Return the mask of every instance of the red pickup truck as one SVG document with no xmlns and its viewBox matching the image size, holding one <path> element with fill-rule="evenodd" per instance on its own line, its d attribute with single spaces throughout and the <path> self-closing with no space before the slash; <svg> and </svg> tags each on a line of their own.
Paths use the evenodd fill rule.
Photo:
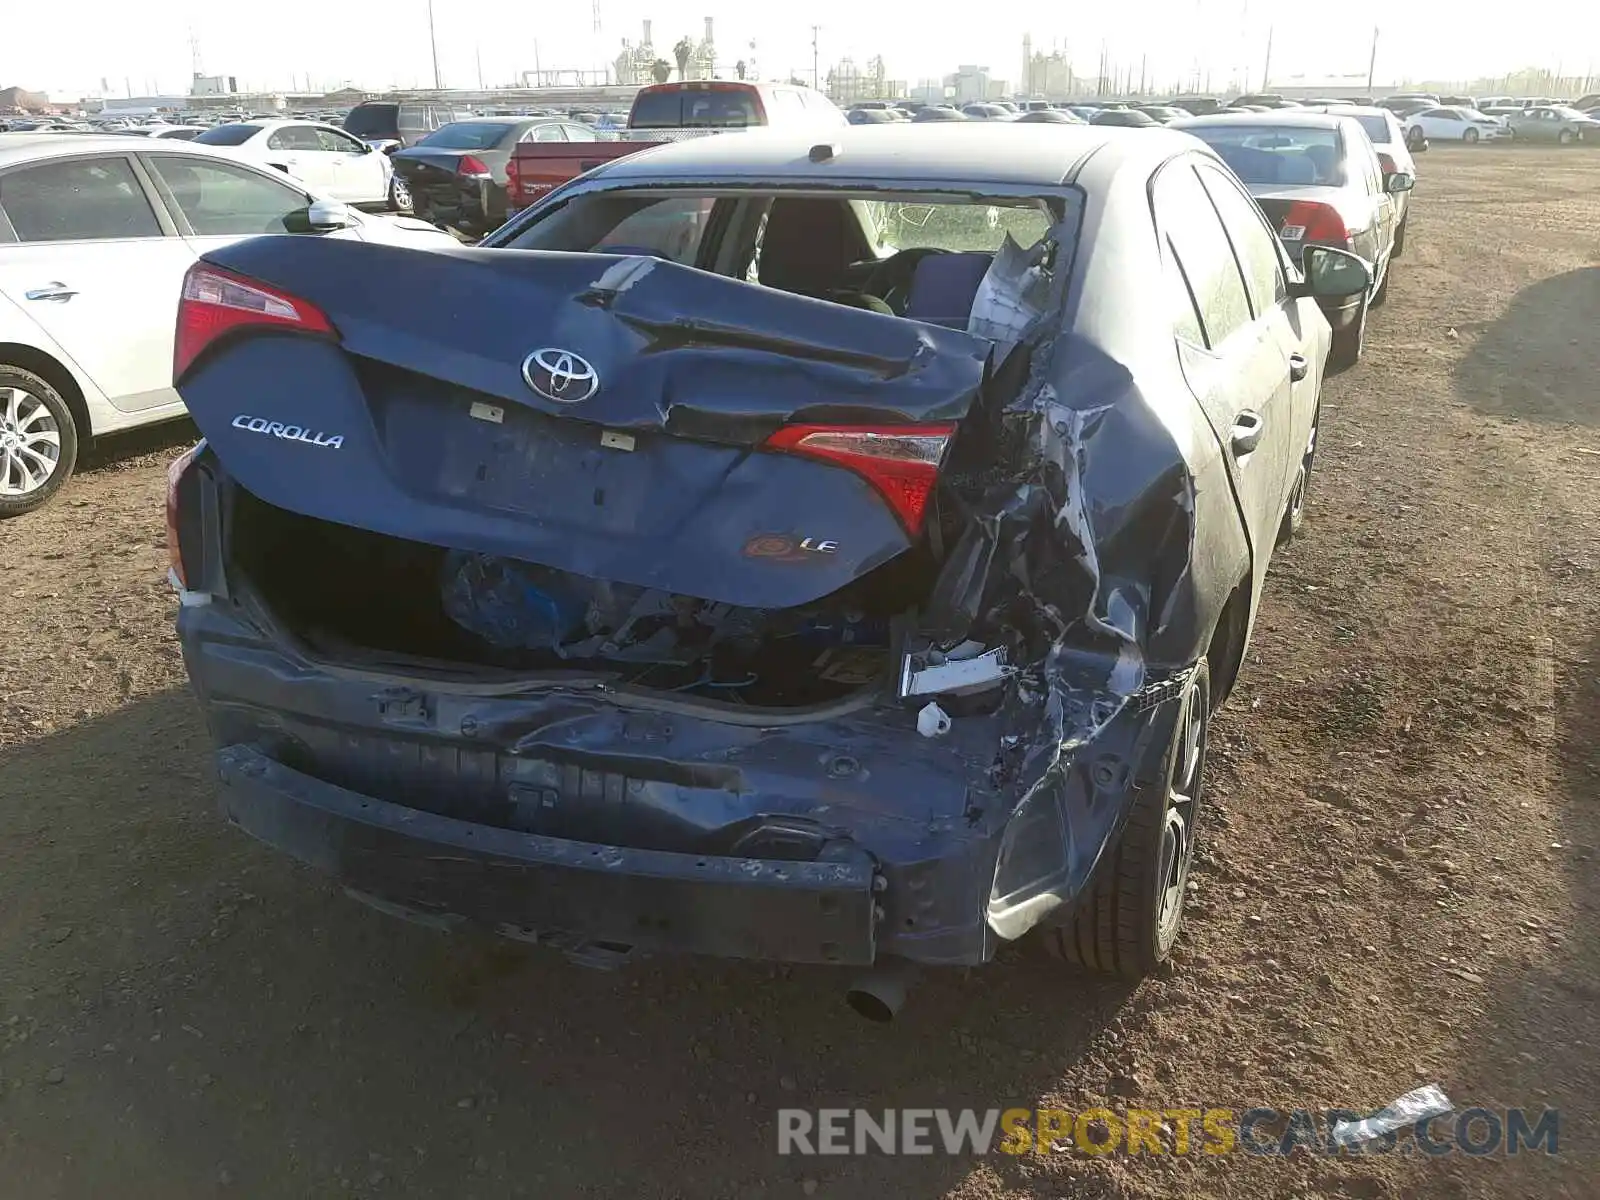
<svg viewBox="0 0 1600 1200">
<path fill-rule="evenodd" d="M 537 202 L 557 186 L 603 164 L 662 143 L 658 141 L 619 141 L 574 143 L 524 142 L 517 145 L 507 166 L 507 218 Z"/>
</svg>

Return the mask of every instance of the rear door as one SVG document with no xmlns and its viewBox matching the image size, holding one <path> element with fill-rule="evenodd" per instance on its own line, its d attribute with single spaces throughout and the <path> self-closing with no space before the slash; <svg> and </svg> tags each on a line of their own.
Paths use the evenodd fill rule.
<svg viewBox="0 0 1600 1200">
<path fill-rule="evenodd" d="M 1315 299 L 1291 297 L 1288 284 L 1287 252 L 1257 204 L 1232 175 L 1206 160 L 1196 164 L 1197 172 L 1223 223 L 1245 281 L 1252 314 L 1264 340 L 1277 347 L 1277 355 L 1264 351 L 1263 362 L 1282 364 L 1278 386 L 1268 402 L 1267 417 L 1271 424 L 1254 454 L 1281 460 L 1283 465 L 1261 470 L 1263 475 L 1282 473 L 1283 493 L 1275 508 L 1269 491 L 1264 497 L 1264 519 L 1284 510 L 1300 459 L 1310 447 L 1329 335 Z"/>
<path fill-rule="evenodd" d="M 180 403 L 171 385 L 174 328 L 181 279 L 196 255 L 157 210 L 132 157 L 122 155 L 89 155 L 23 165 L 0 172 L 0 205 L 15 241 L 0 231 L 0 295 L 43 328 L 115 407 L 126 412 L 151 412 Z"/>
<path fill-rule="evenodd" d="M 367 204 L 385 202 L 388 197 L 389 170 L 384 156 L 373 152 L 356 138 L 332 128 L 322 127 L 314 129 L 322 151 L 332 165 L 333 184 L 326 194 L 349 203 Z"/>
<path fill-rule="evenodd" d="M 311 125 L 291 124 L 274 129 L 268 136 L 267 147 L 272 164 L 285 166 L 290 174 L 325 194 L 330 194 L 337 185 L 334 158 L 324 151 L 316 130 Z"/>
<path fill-rule="evenodd" d="M 1180 321 L 1178 345 L 1185 376 L 1221 446 L 1251 540 L 1257 598 L 1275 542 L 1289 483 L 1291 458 L 1296 461 L 1304 440 L 1294 409 L 1294 389 L 1290 381 L 1292 347 L 1283 334 L 1283 312 L 1265 292 L 1254 301 L 1264 308 L 1260 315 L 1253 309 L 1250 288 L 1227 228 L 1197 171 L 1198 159 L 1186 156 L 1168 162 L 1156 178 L 1151 198 L 1168 276 L 1169 294 L 1187 293 L 1195 317 L 1192 327 Z M 1264 262 L 1249 227 L 1236 222 L 1248 262 Z M 1272 237 L 1257 215 L 1255 224 Z M 1227 178 L 1216 171 L 1212 184 Z"/>
<path fill-rule="evenodd" d="M 1368 221 L 1366 229 L 1358 231 L 1355 247 L 1358 253 L 1373 263 L 1379 276 L 1386 271 L 1392 248 L 1397 219 L 1394 198 L 1387 192 L 1381 165 L 1368 138 L 1346 127 L 1344 131 L 1349 186 L 1357 190 L 1364 199 Z"/>
</svg>

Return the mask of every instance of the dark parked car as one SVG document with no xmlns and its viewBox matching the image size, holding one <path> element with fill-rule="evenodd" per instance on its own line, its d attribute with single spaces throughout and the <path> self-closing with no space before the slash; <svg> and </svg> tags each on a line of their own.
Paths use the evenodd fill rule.
<svg viewBox="0 0 1600 1200">
<path fill-rule="evenodd" d="M 1015 117 L 1015 113 L 997 104 L 974 103 L 965 105 L 961 109 L 962 113 L 970 119 L 981 120 L 1006 120 Z"/>
<path fill-rule="evenodd" d="M 405 101 L 401 102 L 369 101 L 355 105 L 345 117 L 342 127 L 348 132 L 380 150 L 387 152 L 414 145 L 429 134 L 450 123 L 471 118 L 473 113 L 465 106 L 433 101 Z"/>
<path fill-rule="evenodd" d="M 1385 302 L 1401 212 L 1397 198 L 1413 188 L 1415 176 L 1397 171 L 1385 176 L 1370 138 L 1353 117 L 1298 111 L 1195 118 L 1172 125 L 1207 142 L 1245 183 L 1291 253 L 1298 255 L 1313 246 L 1330 246 L 1357 253 L 1373 268 L 1374 286 L 1370 293 L 1325 299 L 1323 309 L 1334 331 L 1331 361 L 1336 370 L 1354 365 L 1364 348 L 1368 308 Z"/>
<path fill-rule="evenodd" d="M 1090 120 L 1090 125 L 1132 128 L 1160 128 L 1162 123 L 1146 113 L 1136 109 L 1123 109 L 1109 108 L 1097 111 Z"/>
<path fill-rule="evenodd" d="M 224 812 L 247 832 L 330 873 L 381 908 L 443 926 L 466 920 L 603 965 L 661 950 L 855 966 L 855 1007 L 886 1019 L 904 963 L 978 964 L 1027 933 L 1073 962 L 1137 978 L 1165 960 L 1177 938 L 1197 829 L 1204 825 L 1208 720 L 1241 665 L 1275 545 L 1302 521 L 1329 330 L 1312 295 L 1364 293 L 1371 275 L 1355 255 L 1317 247 L 1302 277 L 1237 179 L 1191 138 L 994 125 L 965 134 L 867 126 L 686 141 L 599 166 L 473 247 L 432 254 L 307 238 L 266 238 L 209 251 L 187 278 L 176 343 L 176 385 L 206 440 L 171 471 L 170 522 L 184 659 L 216 740 Z"/>
<path fill-rule="evenodd" d="M 921 123 L 945 121 L 962 121 L 969 120 L 965 113 L 952 107 L 943 105 L 924 105 L 914 112 L 911 119 L 912 123 Z"/>
<path fill-rule="evenodd" d="M 599 136 L 593 127 L 574 121 L 545 118 L 487 117 L 452 123 L 421 139 L 415 146 L 392 154 L 395 171 L 409 191 L 413 211 L 418 217 L 477 237 L 500 225 L 507 217 L 507 163 L 519 142 L 593 143 Z"/>
</svg>

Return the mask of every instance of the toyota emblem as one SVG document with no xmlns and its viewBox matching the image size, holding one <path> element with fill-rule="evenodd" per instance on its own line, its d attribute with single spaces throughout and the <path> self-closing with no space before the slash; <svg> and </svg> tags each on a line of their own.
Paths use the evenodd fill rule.
<svg viewBox="0 0 1600 1200">
<path fill-rule="evenodd" d="M 558 403 L 580 403 L 592 397 L 599 388 L 599 377 L 593 366 L 584 358 L 567 350 L 556 348 L 541 348 L 529 354 L 522 364 L 522 375 L 528 386 L 539 395 Z"/>
</svg>

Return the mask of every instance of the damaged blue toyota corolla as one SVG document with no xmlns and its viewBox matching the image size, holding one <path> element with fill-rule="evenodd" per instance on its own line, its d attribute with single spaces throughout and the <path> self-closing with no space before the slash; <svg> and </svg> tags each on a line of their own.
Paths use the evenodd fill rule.
<svg viewBox="0 0 1600 1200">
<path fill-rule="evenodd" d="M 475 247 L 429 252 L 300 237 L 263 238 L 210 252 L 186 277 L 176 340 L 177 384 L 206 440 L 173 466 L 168 509 L 182 651 L 218 747 L 224 813 L 253 836 L 327 871 L 377 907 L 441 925 L 470 920 L 598 964 L 663 950 L 865 967 L 854 1003 L 872 1016 L 892 1016 L 903 964 L 977 964 L 1028 931 L 1068 961 L 1137 977 L 1163 960 L 1177 935 L 1203 785 L 1208 716 L 1239 668 L 1273 547 L 1301 521 L 1329 334 L 1314 298 L 1371 287 L 1359 257 L 1316 247 L 1300 274 L 1236 179 L 1195 139 L 1159 131 L 1040 126 L 837 129 L 823 146 L 778 131 L 682 142 L 613 162 L 562 188 Z"/>
</svg>

